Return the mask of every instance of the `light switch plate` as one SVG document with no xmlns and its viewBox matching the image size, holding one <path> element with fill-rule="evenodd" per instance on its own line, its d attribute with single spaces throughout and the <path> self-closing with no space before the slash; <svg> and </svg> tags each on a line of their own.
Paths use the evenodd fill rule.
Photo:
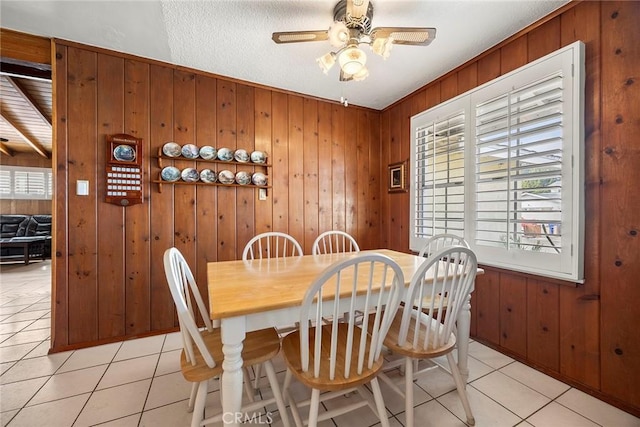
<svg viewBox="0 0 640 427">
<path fill-rule="evenodd" d="M 82 196 L 90 195 L 89 194 L 89 181 L 87 180 L 77 180 L 76 190 L 76 194 Z"/>
<path fill-rule="evenodd" d="M 267 199 L 267 190 L 265 189 L 259 189 L 259 200 L 263 201 Z"/>
</svg>

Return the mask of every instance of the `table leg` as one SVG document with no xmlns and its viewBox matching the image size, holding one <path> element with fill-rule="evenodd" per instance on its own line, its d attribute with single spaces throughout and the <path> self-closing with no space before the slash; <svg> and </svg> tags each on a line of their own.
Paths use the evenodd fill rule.
<svg viewBox="0 0 640 427">
<path fill-rule="evenodd" d="M 24 260 L 25 265 L 28 265 L 30 260 L 30 245 L 29 243 L 25 243 L 23 246 Z"/>
<path fill-rule="evenodd" d="M 223 370 L 221 384 L 221 393 L 224 425 L 237 426 L 243 417 L 239 416 L 242 403 L 243 379 L 243 374 L 242 367 L 243 363 L 242 356 L 243 341 L 246 334 L 245 317 L 231 318 L 223 319 L 221 323 L 221 335 L 223 346 L 224 359 L 222 364 Z"/>
<path fill-rule="evenodd" d="M 465 385 L 466 385 L 469 376 L 468 361 L 468 352 L 470 333 L 470 324 L 471 320 L 470 307 L 470 296 L 463 304 L 457 318 L 457 338 L 458 366 Z"/>
</svg>

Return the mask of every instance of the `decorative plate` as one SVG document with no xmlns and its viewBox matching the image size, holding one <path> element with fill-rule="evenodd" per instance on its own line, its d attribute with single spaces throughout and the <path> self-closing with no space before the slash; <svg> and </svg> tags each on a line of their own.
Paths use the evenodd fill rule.
<svg viewBox="0 0 640 427">
<path fill-rule="evenodd" d="M 238 162 L 244 163 L 249 162 L 250 157 L 246 150 L 242 149 L 239 149 L 235 151 L 234 156 L 235 160 Z"/>
<path fill-rule="evenodd" d="M 181 175 L 182 179 L 187 182 L 196 182 L 199 180 L 200 176 L 198 172 L 195 168 L 186 168 L 182 170 Z"/>
<path fill-rule="evenodd" d="M 228 170 L 223 170 L 218 173 L 218 181 L 223 184 L 233 184 L 235 181 L 235 177 L 234 173 Z"/>
<path fill-rule="evenodd" d="M 125 161 L 130 162 L 134 161 L 136 156 L 135 151 L 131 146 L 122 144 L 115 147 L 113 154 L 115 159 L 119 161 Z"/>
<path fill-rule="evenodd" d="M 264 152 L 260 151 L 253 151 L 250 156 L 252 162 L 262 164 L 266 163 L 266 155 Z"/>
<path fill-rule="evenodd" d="M 163 168 L 161 172 L 161 178 L 166 181 L 170 181 L 172 182 L 176 181 L 180 178 L 181 174 L 179 169 L 173 166 L 168 166 L 164 168 Z"/>
<path fill-rule="evenodd" d="M 235 178 L 236 183 L 242 185 L 246 185 L 251 183 L 251 174 L 245 171 L 241 171 L 236 173 Z"/>
<path fill-rule="evenodd" d="M 171 157 L 179 157 L 181 154 L 181 146 L 178 144 L 174 142 L 169 142 L 165 144 L 164 143 L 162 151 L 164 155 Z"/>
<path fill-rule="evenodd" d="M 226 161 L 232 161 L 234 158 L 234 151 L 228 148 L 220 148 L 217 153 L 217 156 L 219 160 Z"/>
<path fill-rule="evenodd" d="M 258 172 L 257 172 L 253 174 L 251 179 L 253 184 L 257 186 L 266 186 L 267 184 L 267 178 L 265 174 Z"/>
<path fill-rule="evenodd" d="M 197 146 L 193 144 L 185 144 L 182 148 L 181 152 L 184 157 L 190 159 L 194 159 L 198 157 L 199 157 L 199 150 Z"/>
<path fill-rule="evenodd" d="M 216 158 L 217 152 L 216 148 L 215 148 L 211 146 L 204 146 L 200 148 L 199 153 L 200 157 L 206 160 L 212 160 Z"/>
<path fill-rule="evenodd" d="M 203 182 L 208 183 L 212 183 L 216 182 L 217 178 L 217 176 L 216 172 L 209 169 L 205 169 L 200 172 L 200 180 Z"/>
</svg>

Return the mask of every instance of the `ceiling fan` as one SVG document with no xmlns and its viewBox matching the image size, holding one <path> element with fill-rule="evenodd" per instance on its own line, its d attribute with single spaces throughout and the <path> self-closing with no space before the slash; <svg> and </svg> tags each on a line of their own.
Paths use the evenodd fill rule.
<svg viewBox="0 0 640 427">
<path fill-rule="evenodd" d="M 337 60 L 340 66 L 340 81 L 364 80 L 369 74 L 366 66 L 366 53 L 359 48 L 359 44 L 369 44 L 373 52 L 387 59 L 393 44 L 427 46 L 435 39 L 436 29 L 424 27 L 380 27 L 372 28 L 371 23 L 374 9 L 372 3 L 368 0 L 340 0 L 334 8 L 334 23 L 326 30 L 273 32 L 272 39 L 279 44 L 329 40 L 331 44 L 336 50 L 326 54 L 316 60 L 325 74 L 331 69 Z"/>
</svg>

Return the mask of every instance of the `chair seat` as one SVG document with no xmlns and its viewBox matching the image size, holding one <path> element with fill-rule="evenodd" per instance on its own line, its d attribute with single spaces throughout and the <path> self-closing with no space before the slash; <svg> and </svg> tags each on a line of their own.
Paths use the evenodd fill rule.
<svg viewBox="0 0 640 427">
<path fill-rule="evenodd" d="M 198 349 L 194 346 L 195 358 L 195 365 L 187 361 L 184 349 L 181 354 L 181 368 L 184 378 L 190 382 L 201 382 L 222 374 L 222 362 L 224 358 L 222 350 L 221 331 L 219 327 L 210 332 L 206 331 L 201 332 L 205 344 L 216 364 L 215 368 L 210 368 L 206 363 Z M 242 356 L 243 360 L 243 367 L 246 367 L 262 363 L 271 359 L 277 355 L 280 349 L 280 338 L 275 328 L 268 328 L 247 333 L 243 346 Z"/>
<path fill-rule="evenodd" d="M 416 347 L 421 347 L 425 340 L 426 330 L 423 326 L 420 331 L 418 341 L 418 346 L 412 348 L 411 341 L 415 333 L 415 322 L 410 322 L 407 338 L 407 343 L 401 347 L 398 342 L 402 320 L 403 310 L 398 310 L 394 318 L 391 326 L 384 341 L 384 345 L 395 353 L 403 355 L 414 359 L 433 358 L 449 353 L 455 347 L 456 341 L 455 334 L 451 334 L 448 341 L 445 345 L 434 345 L 433 340 L 435 333 L 430 332 L 430 341 L 426 349 Z"/>
<path fill-rule="evenodd" d="M 322 361 L 318 378 L 313 378 L 313 356 L 315 345 L 315 334 L 316 328 L 309 328 L 310 372 L 302 372 L 302 364 L 300 354 L 300 334 L 299 330 L 293 332 L 282 339 L 282 352 L 288 367 L 300 382 L 311 388 L 327 391 L 343 390 L 368 383 L 376 376 L 383 366 L 383 359 L 382 355 L 374 363 L 371 369 L 367 369 L 366 363 L 361 374 L 357 375 L 357 363 L 359 352 L 355 343 L 359 343 L 362 331 L 359 327 L 354 327 L 354 334 L 350 374 L 348 379 L 344 377 L 345 354 L 348 332 L 348 324 L 342 322 L 338 326 L 338 347 L 336 363 L 337 367 L 334 380 L 329 379 L 329 364 L 331 341 L 331 325 L 324 325 L 322 335 Z M 366 349 L 370 347 L 370 338 L 367 334 Z M 366 351 L 364 356 L 366 361 L 370 353 Z"/>
</svg>

